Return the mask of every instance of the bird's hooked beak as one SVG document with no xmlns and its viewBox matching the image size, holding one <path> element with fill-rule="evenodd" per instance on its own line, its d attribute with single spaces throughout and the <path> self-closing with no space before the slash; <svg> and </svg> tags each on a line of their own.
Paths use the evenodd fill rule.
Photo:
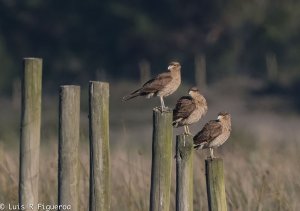
<svg viewBox="0 0 300 211">
<path fill-rule="evenodd" d="M 195 91 L 189 91 L 188 93 L 190 96 L 196 93 Z"/>
<path fill-rule="evenodd" d="M 224 117 L 220 115 L 218 115 L 217 119 L 220 120 Z"/>
<path fill-rule="evenodd" d="M 173 65 L 169 65 L 168 68 L 169 71 L 171 69 Z"/>
</svg>

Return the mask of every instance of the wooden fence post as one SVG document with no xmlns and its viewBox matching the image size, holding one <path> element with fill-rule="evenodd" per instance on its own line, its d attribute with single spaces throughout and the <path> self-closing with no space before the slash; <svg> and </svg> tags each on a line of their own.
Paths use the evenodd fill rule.
<svg viewBox="0 0 300 211">
<path fill-rule="evenodd" d="M 109 84 L 102 82 L 91 81 L 89 85 L 89 126 L 90 148 L 90 182 L 89 211 L 110 211 L 110 167 L 109 134 Z"/>
<path fill-rule="evenodd" d="M 209 211 L 227 211 L 226 197 L 224 179 L 223 164 L 223 160 L 219 158 L 216 158 L 212 159 L 205 159 L 206 177 L 207 190 Z"/>
<path fill-rule="evenodd" d="M 38 196 L 39 167 L 40 138 L 41 118 L 41 103 L 42 81 L 42 59 L 36 58 L 25 58 L 23 61 L 22 88 L 21 126 L 20 143 L 20 160 L 19 183 L 19 204 L 26 206 L 24 210 L 37 210 Z M 33 209 L 29 208 L 28 205 L 34 205 Z"/>
<path fill-rule="evenodd" d="M 172 156 L 172 137 L 173 133 L 172 120 L 172 111 L 170 110 L 162 112 L 157 108 L 153 108 L 153 129 L 152 152 L 152 159 L 151 180 L 150 203 L 150 211 L 169 211 L 170 201 L 171 177 L 171 170 L 173 157 Z"/>
<path fill-rule="evenodd" d="M 193 141 L 192 136 L 183 134 L 176 136 L 176 211 L 193 211 Z"/>
<path fill-rule="evenodd" d="M 79 199 L 78 186 L 78 162 L 79 156 L 78 151 L 79 145 L 79 141 L 80 115 L 80 86 L 60 86 L 59 113 L 59 153 L 58 176 L 58 205 L 69 205 L 72 207 L 72 211 L 77 211 L 79 203 L 78 204 Z"/>
</svg>

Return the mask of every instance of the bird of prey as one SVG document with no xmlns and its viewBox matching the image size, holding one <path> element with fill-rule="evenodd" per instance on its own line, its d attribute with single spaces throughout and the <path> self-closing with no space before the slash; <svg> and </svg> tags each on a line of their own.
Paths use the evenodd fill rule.
<svg viewBox="0 0 300 211">
<path fill-rule="evenodd" d="M 211 158 L 214 158 L 213 152 L 213 148 L 217 148 L 225 142 L 226 142 L 230 135 L 231 129 L 231 117 L 229 113 L 223 112 L 219 112 L 217 120 L 212 120 L 205 124 L 201 131 L 196 134 L 193 139 L 194 143 L 194 148 L 197 149 L 202 149 L 209 148 L 210 150 L 210 154 Z"/>
<path fill-rule="evenodd" d="M 162 111 L 166 109 L 163 98 L 164 97 L 168 96 L 175 92 L 179 86 L 181 82 L 181 67 L 180 63 L 176 62 L 171 62 L 168 67 L 168 72 L 165 72 L 158 75 L 154 78 L 148 81 L 140 88 L 133 92 L 127 96 L 123 97 L 123 101 L 125 101 L 129 100 L 138 96 L 144 96 L 147 98 L 158 96 L 160 99 Z"/>
<path fill-rule="evenodd" d="M 173 126 L 176 127 L 184 126 L 184 129 L 186 134 L 190 134 L 190 133 L 188 125 L 192 124 L 200 120 L 206 113 L 208 108 L 207 109 L 207 104 L 206 99 L 202 96 L 197 88 L 198 87 L 191 87 L 188 92 L 189 96 L 184 96 L 179 99 L 178 100 L 176 104 L 175 109 L 173 109 Z"/>
</svg>

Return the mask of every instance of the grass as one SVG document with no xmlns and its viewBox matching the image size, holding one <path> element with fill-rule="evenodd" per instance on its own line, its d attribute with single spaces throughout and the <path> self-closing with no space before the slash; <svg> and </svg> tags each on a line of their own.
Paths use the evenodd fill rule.
<svg viewBox="0 0 300 211">
<path fill-rule="evenodd" d="M 245 81 L 234 85 L 227 81 L 227 83 L 213 85 L 206 94 L 208 101 L 209 110 L 203 121 L 190 128 L 194 133 L 198 131 L 208 119 L 214 119 L 218 111 L 223 110 L 229 111 L 232 115 L 233 121 L 233 132 L 228 142 L 214 153 L 224 159 L 225 179 L 228 210 L 239 211 L 256 210 L 271 211 L 300 210 L 300 182 L 299 178 L 300 168 L 298 162 L 300 158 L 299 152 L 300 144 L 298 127 L 300 122 L 299 115 L 288 108 L 282 113 L 275 113 L 269 109 L 274 101 L 269 104 L 266 110 L 262 108 L 257 109 L 253 107 L 256 101 L 259 106 L 261 100 L 266 104 L 265 100 L 250 95 L 248 91 L 253 83 Z M 121 97 L 135 88 L 134 84 L 124 82 L 112 85 L 111 94 L 110 135 L 111 139 L 111 186 L 112 190 L 111 199 L 111 210 L 124 210 L 135 211 L 148 210 L 149 202 L 151 163 L 151 155 L 152 115 L 151 108 L 159 103 L 159 99 L 147 100 L 137 99 L 127 103 L 120 102 Z M 7 99 L 2 98 L 0 105 L 0 202 L 11 203 L 18 203 L 18 166 L 19 110 Z M 56 204 L 57 198 L 57 108 L 57 96 L 43 98 L 43 114 L 42 143 L 40 161 L 40 177 L 39 192 L 40 202 Z M 86 96 L 82 90 L 82 99 L 80 165 L 79 178 L 80 210 L 88 210 L 89 159 Z M 208 152 L 204 151 L 197 151 L 194 156 L 194 210 L 207 210 L 204 162 Z M 175 210 L 175 159 L 173 163 L 172 179 L 171 210 Z M 188 86 L 183 86 L 174 96 L 166 99 L 166 105 L 174 105 L 176 99 L 187 91 Z M 174 136 L 181 133 L 183 129 L 175 129 Z"/>
</svg>

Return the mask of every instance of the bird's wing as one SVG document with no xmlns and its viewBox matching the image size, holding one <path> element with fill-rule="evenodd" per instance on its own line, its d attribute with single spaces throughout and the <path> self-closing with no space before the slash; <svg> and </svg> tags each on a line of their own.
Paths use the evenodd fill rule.
<svg viewBox="0 0 300 211">
<path fill-rule="evenodd" d="M 166 86 L 172 79 L 171 73 L 170 72 L 166 72 L 166 73 L 159 74 L 158 76 L 148 81 L 140 88 L 134 91 L 128 95 L 123 97 L 123 101 L 125 101 L 129 100 L 138 96 L 144 96 L 152 93 L 155 94 Z"/>
<path fill-rule="evenodd" d="M 174 121 L 181 118 L 186 118 L 193 112 L 196 107 L 195 103 L 194 102 L 192 97 L 188 96 L 182 96 L 177 102 L 174 110 L 173 111 L 173 121 Z"/>
<path fill-rule="evenodd" d="M 146 82 L 143 86 L 140 91 L 146 93 L 155 93 L 159 91 L 165 87 L 172 79 L 171 73 L 170 72 L 166 72 L 166 73 L 159 74 L 158 76 Z"/>
<path fill-rule="evenodd" d="M 218 120 L 212 120 L 205 124 L 205 125 L 200 132 L 199 132 L 194 136 L 193 141 L 194 139 L 194 144 L 198 145 L 204 142 L 210 143 L 208 142 L 210 142 L 220 135 L 222 132 L 222 126 Z"/>
</svg>

